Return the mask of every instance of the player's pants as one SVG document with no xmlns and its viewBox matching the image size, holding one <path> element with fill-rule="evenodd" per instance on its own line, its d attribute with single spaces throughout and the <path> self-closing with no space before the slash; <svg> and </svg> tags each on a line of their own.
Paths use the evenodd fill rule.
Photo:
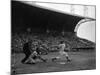
<svg viewBox="0 0 100 75">
<path fill-rule="evenodd" d="M 67 52 L 59 52 L 60 55 L 55 58 L 59 58 L 57 59 L 64 57 L 69 57 Z"/>
<path fill-rule="evenodd" d="M 67 52 L 59 52 L 60 55 L 54 58 L 51 58 L 54 60 L 59 59 L 63 57 L 64 57 L 69 61 L 70 60 Z"/>
<path fill-rule="evenodd" d="M 67 52 L 59 52 L 61 56 L 64 56 L 69 57 Z"/>
</svg>

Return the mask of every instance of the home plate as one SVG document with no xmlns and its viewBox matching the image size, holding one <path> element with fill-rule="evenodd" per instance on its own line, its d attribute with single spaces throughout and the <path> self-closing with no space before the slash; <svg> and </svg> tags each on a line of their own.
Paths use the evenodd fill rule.
<svg viewBox="0 0 100 75">
<path fill-rule="evenodd" d="M 66 64 L 66 62 L 59 62 L 59 64 Z"/>
</svg>

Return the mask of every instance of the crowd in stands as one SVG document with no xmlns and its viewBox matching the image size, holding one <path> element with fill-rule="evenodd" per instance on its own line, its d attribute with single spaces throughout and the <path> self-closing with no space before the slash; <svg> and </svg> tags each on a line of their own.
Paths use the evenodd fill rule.
<svg viewBox="0 0 100 75">
<path fill-rule="evenodd" d="M 70 35 L 72 36 L 70 38 L 67 34 L 67 36 L 62 36 L 60 35 L 56 36 L 44 34 L 37 34 L 29 33 L 31 34 L 27 33 L 14 33 L 16 34 L 12 34 L 12 35 L 11 41 L 12 40 L 11 44 L 12 42 L 11 46 L 12 52 L 23 52 L 23 44 L 30 40 L 32 40 L 33 44 L 32 42 L 33 46 L 33 48 L 37 47 L 34 45 L 39 45 L 37 44 L 41 43 L 43 48 L 44 46 L 47 50 L 52 52 L 53 51 L 57 51 L 57 46 L 59 43 L 59 41 L 64 40 L 67 45 L 69 46 L 70 50 L 72 50 L 74 48 L 82 48 L 89 47 L 93 46 L 94 48 L 94 44 L 89 42 L 85 40 L 85 41 L 81 39 L 80 39 L 74 35 Z"/>
</svg>

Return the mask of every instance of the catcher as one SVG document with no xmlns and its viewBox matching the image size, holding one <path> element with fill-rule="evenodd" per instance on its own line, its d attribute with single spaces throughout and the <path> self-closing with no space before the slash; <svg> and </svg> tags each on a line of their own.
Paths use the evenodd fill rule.
<svg viewBox="0 0 100 75">
<path fill-rule="evenodd" d="M 22 61 L 22 63 L 24 63 L 35 64 L 36 63 L 36 59 L 39 59 L 43 61 L 44 62 L 46 62 L 46 59 L 43 59 L 39 54 L 39 46 L 38 45 L 34 45 L 36 46 L 34 51 L 32 48 L 32 41 L 28 41 L 28 42 L 24 44 L 23 49 L 23 51 L 25 55 L 25 57 Z"/>
</svg>

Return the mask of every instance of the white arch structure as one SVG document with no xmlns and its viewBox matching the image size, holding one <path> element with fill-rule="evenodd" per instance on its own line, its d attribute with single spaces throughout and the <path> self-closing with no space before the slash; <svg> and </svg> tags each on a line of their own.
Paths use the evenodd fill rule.
<svg viewBox="0 0 100 75">
<path fill-rule="evenodd" d="M 75 26 L 74 32 L 77 32 L 78 29 L 81 24 L 87 22 L 91 21 L 95 21 L 95 19 L 90 19 L 86 18 L 81 20 L 76 24 L 76 28 Z"/>
<path fill-rule="evenodd" d="M 93 19 L 86 18 L 81 20 L 77 23 L 77 24 L 74 30 L 74 31 L 78 37 L 79 37 L 90 40 L 90 41 L 95 42 L 95 21 L 97 20 Z M 94 39 L 94 40 L 93 41 L 93 39 Z"/>
</svg>

